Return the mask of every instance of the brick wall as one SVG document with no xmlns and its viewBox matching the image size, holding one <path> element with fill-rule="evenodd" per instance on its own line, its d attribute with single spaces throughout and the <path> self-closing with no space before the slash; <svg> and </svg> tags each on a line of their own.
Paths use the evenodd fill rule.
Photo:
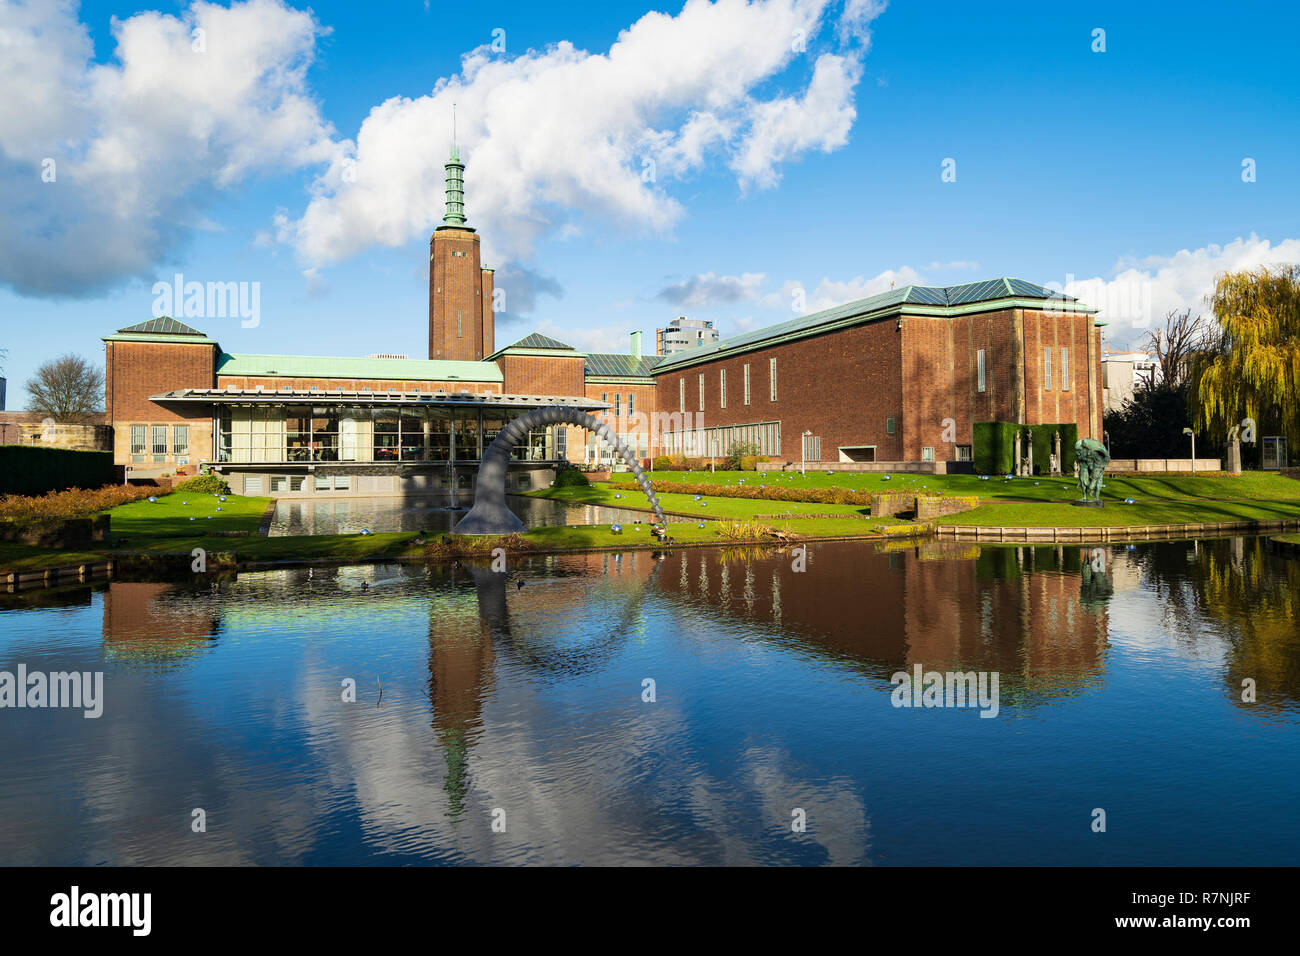
<svg viewBox="0 0 1300 956">
<path fill-rule="evenodd" d="M 482 359 L 487 353 L 482 351 L 484 343 L 483 308 L 483 273 L 480 262 L 480 239 L 472 229 L 438 228 L 430 239 L 429 302 L 429 359 L 470 361 Z"/>
<path fill-rule="evenodd" d="M 151 454 L 146 455 L 147 463 L 137 463 L 135 467 L 170 467 L 174 461 L 170 448 L 175 424 L 189 425 L 189 460 L 193 462 L 211 457 L 211 417 L 206 407 L 180 412 L 162 408 L 149 400 L 149 396 L 178 389 L 214 387 L 216 347 L 210 344 L 139 342 L 106 342 L 106 416 L 114 429 L 113 440 L 115 464 L 131 465 L 130 442 L 130 424 L 168 425 L 168 454 L 164 463 L 153 463 Z M 146 443 L 152 442 L 152 428 L 146 430 Z"/>
<path fill-rule="evenodd" d="M 565 396 L 581 396 L 585 394 L 584 359 L 580 356 L 555 356 L 514 355 L 507 353 L 497 360 L 504 379 L 504 391 L 509 394 L 519 394 Z"/>
<path fill-rule="evenodd" d="M 679 380 L 686 379 L 686 412 L 700 414 L 701 427 L 781 422 L 781 457 L 796 461 L 800 458 L 802 433 L 807 429 L 820 438 L 823 461 L 837 461 L 839 446 L 876 445 L 876 460 L 900 460 L 903 450 L 901 421 L 903 404 L 899 335 L 891 319 L 809 338 L 657 375 L 658 389 L 657 408 L 660 413 L 680 411 Z M 770 358 L 777 358 L 777 401 L 770 401 Z M 750 364 L 751 394 L 749 406 L 743 402 L 743 365 Z M 720 372 L 727 370 L 727 406 L 720 407 Z M 698 380 L 703 373 L 705 382 L 704 410 L 700 413 Z M 887 418 L 896 418 L 895 435 L 887 434 Z"/>
</svg>

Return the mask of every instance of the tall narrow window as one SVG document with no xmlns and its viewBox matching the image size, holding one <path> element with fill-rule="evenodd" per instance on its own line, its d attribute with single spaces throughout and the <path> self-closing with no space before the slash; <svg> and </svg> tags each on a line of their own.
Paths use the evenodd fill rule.
<svg viewBox="0 0 1300 956">
<path fill-rule="evenodd" d="M 699 376 L 699 411 L 702 412 L 705 410 L 705 377 L 702 372 Z"/>
<path fill-rule="evenodd" d="M 726 408 L 727 401 L 726 382 L 726 371 L 725 368 L 720 370 L 720 408 Z"/>
<path fill-rule="evenodd" d="M 145 440 L 145 425 L 130 425 L 130 446 L 131 454 L 136 455 L 142 455 L 146 453 Z"/>
<path fill-rule="evenodd" d="M 462 315 L 461 310 L 457 310 L 457 336 L 462 338 Z"/>
<path fill-rule="evenodd" d="M 750 375 L 751 367 L 747 362 L 743 368 L 743 403 L 748 406 L 751 402 Z"/>
<path fill-rule="evenodd" d="M 680 410 L 683 414 L 685 411 L 685 382 L 684 377 L 679 380 L 679 398 Z"/>
<path fill-rule="evenodd" d="M 1050 347 L 1043 350 L 1043 386 L 1044 390 L 1050 390 L 1052 387 L 1052 355 Z"/>
<path fill-rule="evenodd" d="M 630 419 L 634 414 L 634 393 L 628 393 L 627 398 L 627 414 Z"/>
<path fill-rule="evenodd" d="M 777 359 L 773 356 L 769 361 L 770 401 L 777 402 Z"/>
<path fill-rule="evenodd" d="M 1069 349 L 1064 347 L 1061 350 L 1060 365 L 1061 391 L 1067 391 L 1070 389 L 1069 370 Z"/>
<path fill-rule="evenodd" d="M 981 349 L 977 351 L 977 379 L 978 391 L 982 393 L 986 391 L 986 354 L 985 350 Z"/>
<path fill-rule="evenodd" d="M 621 395 L 616 393 L 614 397 L 614 414 L 615 418 L 620 417 L 621 403 Z"/>
<path fill-rule="evenodd" d="M 189 427 L 184 425 L 173 426 L 173 454 L 179 456 L 185 456 L 189 455 Z"/>
<path fill-rule="evenodd" d="M 156 425 L 152 427 L 152 436 L 151 445 L 153 458 L 154 462 L 160 462 L 164 461 L 167 454 L 167 429 L 165 425 Z"/>
</svg>

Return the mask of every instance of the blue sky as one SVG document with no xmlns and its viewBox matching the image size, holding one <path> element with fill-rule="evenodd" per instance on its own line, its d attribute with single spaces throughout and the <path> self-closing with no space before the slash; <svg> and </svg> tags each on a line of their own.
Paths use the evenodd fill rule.
<svg viewBox="0 0 1300 956">
<path fill-rule="evenodd" d="M 468 163 L 466 209 L 507 294 L 498 345 L 539 329 L 587 350 L 624 350 L 631 329 L 651 331 L 679 313 L 714 320 L 725 335 L 911 281 L 945 285 L 1005 274 L 1062 286 L 1102 309 L 1114 344 L 1141 338 L 1144 323 L 1173 307 L 1199 307 L 1217 271 L 1300 259 L 1300 85 L 1291 66 L 1300 13 L 1274 4 L 973 4 L 797 0 L 658 7 L 611 2 L 592 10 L 540 4 L 330 3 L 306 7 L 256 0 L 222 19 L 209 6 L 104 4 L 0 6 L 1 81 L 9 107 L 0 109 L 0 334 L 11 409 L 27 400 L 21 385 L 42 361 L 70 350 L 100 360 L 103 334 L 152 316 L 158 279 L 259 283 L 261 312 L 255 328 L 221 317 L 186 318 L 234 352 L 425 355 L 428 233 L 438 219 L 452 98 Z M 690 120 L 705 115 L 707 137 L 692 146 Z M 194 27 L 206 30 L 204 51 L 188 60 Z M 57 159 L 57 180 L 41 182 L 42 161 Z M 803 44 L 790 42 L 791 23 L 808 26 Z M 941 180 L 944 160 L 955 160 L 956 181 Z M 1254 182 L 1242 181 L 1244 160 L 1254 160 Z"/>
</svg>

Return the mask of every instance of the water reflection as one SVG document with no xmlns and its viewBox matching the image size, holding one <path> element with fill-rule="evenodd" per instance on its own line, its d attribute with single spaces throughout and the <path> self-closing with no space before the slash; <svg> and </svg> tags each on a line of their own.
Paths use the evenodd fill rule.
<svg viewBox="0 0 1300 956">
<path fill-rule="evenodd" d="M 269 532 L 270 536 L 315 535 L 355 533 L 365 529 L 375 532 L 419 531 L 446 532 L 451 530 L 472 504 L 473 493 L 463 492 L 454 496 L 448 493 L 433 497 L 403 497 L 343 498 L 331 500 L 299 499 L 278 499 Z M 646 513 L 598 505 L 583 505 L 517 495 L 507 495 L 507 506 L 530 527 L 645 521 Z M 687 520 L 669 516 L 669 522 Z"/>
<path fill-rule="evenodd" d="M 97 722 L 61 712 L 6 711 L 0 755 L 8 771 L 0 795 L 0 859 L 16 863 L 526 862 L 599 863 L 1269 862 L 1293 858 L 1300 845 L 1288 780 L 1297 736 L 1297 565 L 1271 554 L 1254 538 L 1107 548 L 835 543 L 809 546 L 798 572 L 794 552 L 713 549 L 540 557 L 518 562 L 505 576 L 476 565 L 301 568 L 163 583 L 120 582 L 72 590 L 55 606 L 0 604 L 0 668 L 105 669 L 106 713 Z M 919 663 L 927 669 L 999 671 L 1003 698 L 996 721 L 954 711 L 901 711 L 889 706 L 889 675 Z M 1132 836 L 1101 849 L 1073 819 L 1099 803 L 1123 809 Z M 213 822 L 207 835 L 188 833 L 189 811 L 202 805 Z M 1239 699 L 1243 676 L 1258 681 L 1259 704 Z M 808 832 L 791 831 L 793 810 L 808 814 Z M 357 703 L 342 701 L 341 681 L 357 684 Z M 492 811 L 504 811 L 506 832 L 492 832 Z"/>
</svg>

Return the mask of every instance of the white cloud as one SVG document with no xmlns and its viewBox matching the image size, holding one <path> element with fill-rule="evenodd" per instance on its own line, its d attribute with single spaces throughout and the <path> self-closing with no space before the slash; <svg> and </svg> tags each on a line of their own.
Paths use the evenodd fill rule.
<svg viewBox="0 0 1300 956">
<path fill-rule="evenodd" d="M 1211 244 L 1194 250 L 1183 249 L 1172 254 L 1119 259 L 1109 279 L 1098 276 L 1088 279 L 1076 279 L 1069 275 L 1066 282 L 1044 283 L 1050 287 L 1065 292 L 1100 310 L 1099 319 L 1111 323 L 1109 335 L 1120 340 L 1128 329 L 1145 329 L 1172 310 L 1191 309 L 1193 313 L 1211 313 L 1205 298 L 1213 292 L 1216 276 L 1223 272 L 1257 268 L 1261 266 L 1300 262 L 1300 239 L 1285 239 L 1275 244 L 1252 233 L 1247 240 L 1239 237 L 1224 245 Z"/>
<path fill-rule="evenodd" d="M 127 277 L 146 276 L 194 230 L 212 227 L 200 210 L 207 196 L 237 184 L 251 173 L 328 162 L 336 150 L 330 129 L 307 91 L 305 76 L 321 28 L 310 12 L 296 11 L 275 0 L 250 0 L 226 8 L 197 1 L 179 17 L 146 11 L 113 23 L 115 58 L 96 64 L 88 30 L 78 19 L 75 2 L 0 3 L 0 201 L 0 280 L 29 295 L 84 295 L 100 291 Z M 53 160 L 54 181 L 42 180 L 43 162 Z"/>
<path fill-rule="evenodd" d="M 786 281 L 779 292 L 768 294 L 762 298 L 762 304 L 771 307 L 783 307 L 795 315 L 806 314 L 864 298 L 910 284 L 924 284 L 924 278 L 911 267 L 904 265 L 897 269 L 888 269 L 872 277 L 859 276 L 841 281 L 823 278 L 811 292 L 800 282 L 793 280 Z"/>
<path fill-rule="evenodd" d="M 659 292 L 656 297 L 679 307 L 697 309 L 757 300 L 766 276 L 762 273 L 746 273 L 739 275 L 719 275 L 711 271 L 700 274 L 666 287 Z"/>
<path fill-rule="evenodd" d="M 293 228 L 292 242 L 309 265 L 338 261 L 374 244 L 396 246 L 422 236 L 439 220 L 443 207 L 443 170 L 455 102 L 461 153 L 467 160 L 467 215 L 484 236 L 486 262 L 528 258 L 540 238 L 577 217 L 592 217 L 649 233 L 668 231 L 684 213 L 663 182 L 701 169 L 716 153 L 735 170 L 742 187 L 776 183 L 778 165 L 811 150 L 831 150 L 844 143 L 854 117 L 852 98 L 866 46 L 864 29 L 880 8 L 857 2 L 840 52 L 820 54 L 802 95 L 757 98 L 757 90 L 808 58 L 794 38 L 819 34 L 829 0 L 688 0 L 676 17 L 652 11 L 622 32 L 607 52 L 590 53 L 565 42 L 507 59 L 484 46 L 465 55 L 459 74 L 438 82 L 431 94 L 414 98 L 397 97 L 375 106 L 314 187 L 314 197 Z"/>
</svg>

